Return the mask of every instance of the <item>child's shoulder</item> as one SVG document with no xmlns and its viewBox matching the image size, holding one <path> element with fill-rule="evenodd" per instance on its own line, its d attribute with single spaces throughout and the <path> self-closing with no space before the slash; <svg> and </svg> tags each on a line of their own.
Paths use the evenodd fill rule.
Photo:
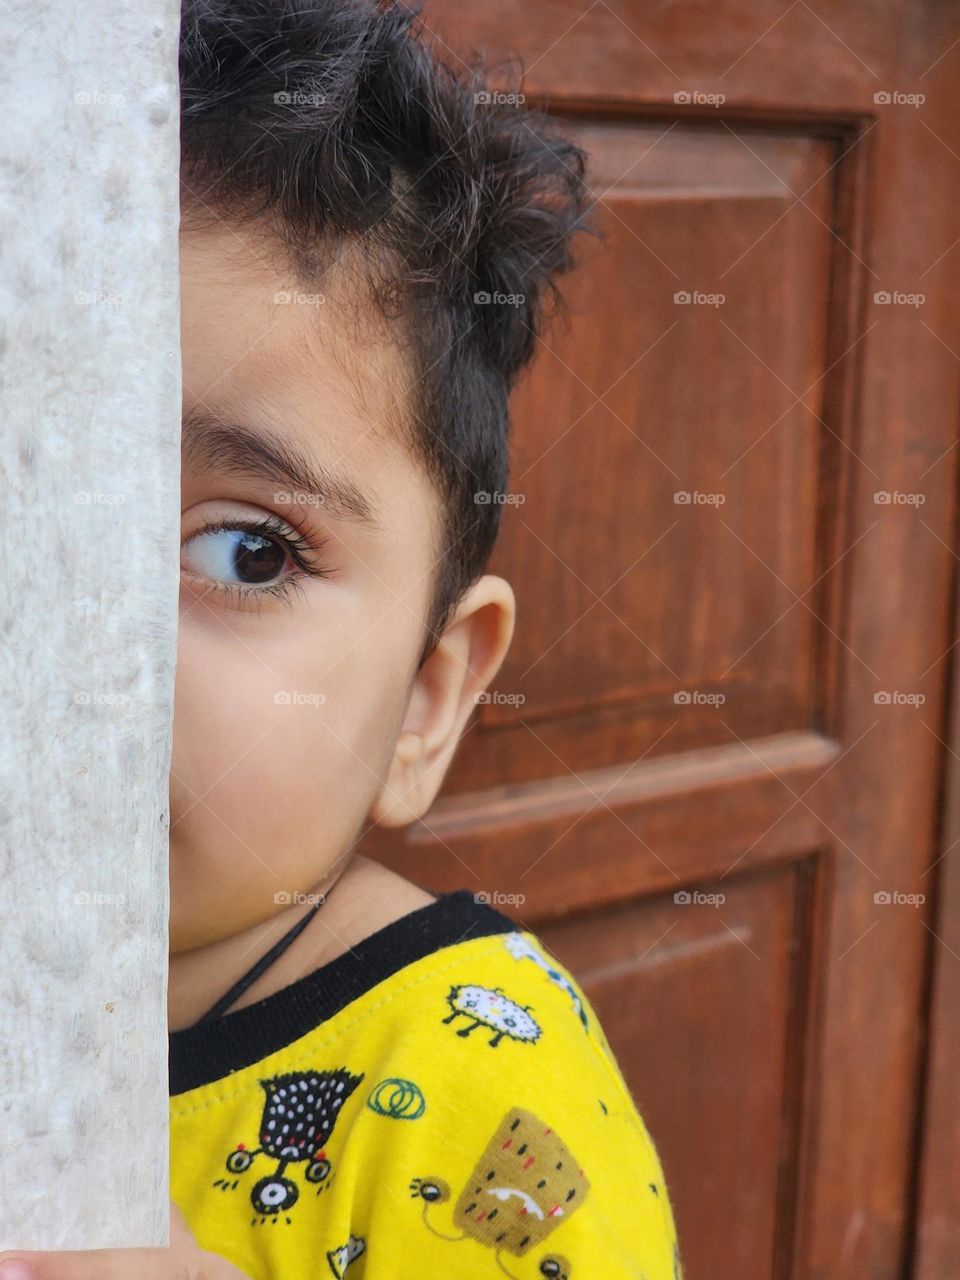
<svg viewBox="0 0 960 1280">
<path fill-rule="evenodd" d="M 352 1009 L 351 1062 L 363 1072 L 364 1103 L 357 1107 L 343 1147 L 358 1193 L 358 1220 L 377 1220 L 385 1199 L 398 1209 L 401 1182 L 419 1209 L 420 1229 L 434 1268 L 425 1274 L 477 1274 L 477 1247 L 493 1253 L 507 1275 L 584 1277 L 595 1273 L 596 1258 L 604 1257 L 604 1275 L 670 1280 L 679 1274 L 673 1216 L 659 1156 L 609 1046 L 594 1008 L 573 975 L 532 932 L 463 892 L 441 901 L 463 926 L 458 937 L 401 969 Z"/>
<path fill-rule="evenodd" d="M 380 1082 L 407 1082 L 409 1096 L 424 1099 L 429 1089 L 447 1105 L 482 1094 L 484 1109 L 501 1100 L 594 1121 L 597 1115 L 639 1116 L 594 1009 L 572 974 L 533 933 L 492 906 L 484 896 L 464 889 L 440 896 L 381 925 L 334 960 L 277 993 L 214 1024 L 205 1024 L 170 1037 L 177 1083 L 174 1111 L 191 1111 L 196 1103 L 221 1103 L 250 1090 L 259 1095 L 266 1080 L 341 1067 L 368 1091 Z M 376 1088 L 368 1101 L 374 1113 L 381 1104 Z"/>
<path fill-rule="evenodd" d="M 568 1064 L 580 1044 L 593 1056 L 595 1043 L 608 1049 L 595 1014 L 571 973 L 547 949 L 535 934 L 482 903 L 476 904 L 463 892 L 441 899 L 458 936 L 447 938 L 445 944 L 397 970 L 376 992 L 376 1010 L 385 1022 L 415 1020 L 440 1055 L 464 1064 L 495 1063 L 509 1058 L 512 1067 L 531 1066 L 552 1049 L 561 1051 Z"/>
<path fill-rule="evenodd" d="M 595 1063 L 624 1087 L 596 1015 L 572 974 L 530 930 L 499 911 L 483 895 L 461 890 L 443 895 L 428 906 L 406 914 L 364 941 L 368 973 L 372 979 L 380 966 L 380 979 L 342 1011 L 342 1016 L 317 1030 L 338 1036 L 349 1025 L 375 1042 L 383 1040 L 391 1052 L 406 1056 L 419 1045 L 436 1063 L 474 1072 L 486 1063 L 498 1071 L 509 1065 L 508 1076 L 534 1068 L 547 1057 L 561 1056 L 567 1073 L 578 1061 L 581 1069 Z"/>
</svg>

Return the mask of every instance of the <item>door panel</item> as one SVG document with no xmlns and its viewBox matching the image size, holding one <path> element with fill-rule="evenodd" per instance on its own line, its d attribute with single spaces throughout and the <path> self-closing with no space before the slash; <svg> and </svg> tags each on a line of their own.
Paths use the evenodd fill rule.
<svg viewBox="0 0 960 1280">
<path fill-rule="evenodd" d="M 797 985 L 803 973 L 797 948 L 802 946 L 811 873 L 809 864 L 789 863 L 771 873 L 738 877 L 732 885 L 706 884 L 704 892 L 725 898 L 720 909 L 679 911 L 671 894 L 581 915 L 543 929 L 541 938 L 579 977 L 605 1028 L 616 1027 L 618 1053 L 630 1062 L 646 1064 L 635 1086 L 636 1101 L 654 1134 L 668 1133 L 691 1158 L 677 1163 L 669 1185 L 678 1223 L 723 1223 L 720 1237 L 691 1229 L 684 1232 L 684 1265 L 689 1274 L 732 1280 L 758 1274 L 758 1259 L 772 1258 L 778 1245 L 778 1194 L 795 1170 L 796 1134 L 792 1128 L 788 1056 L 803 1029 L 804 995 Z M 697 1008 L 698 1018 L 676 1017 L 677 1009 Z"/>
<path fill-rule="evenodd" d="M 515 780 L 553 776 L 558 752 L 577 770 L 730 740 L 730 729 L 747 738 L 815 723 L 817 619 L 796 599 L 818 575 L 827 544 L 816 518 L 821 457 L 830 457 L 821 422 L 831 248 L 828 228 L 789 198 L 790 185 L 816 188 L 810 199 L 821 219 L 830 215 L 832 146 L 803 137 L 751 136 L 748 150 L 726 130 L 622 126 L 569 128 L 593 158 L 595 189 L 606 193 L 594 216 L 606 239 L 566 289 L 574 323 L 547 334 L 539 366 L 514 397 L 518 430 L 510 490 L 524 501 L 506 509 L 504 550 L 493 566 L 538 586 L 535 600 L 523 595 L 516 644 L 497 683 L 499 693 L 522 693 L 524 701 L 490 702 L 480 708 L 480 724 L 492 730 L 461 756 L 449 783 L 451 792 L 497 783 L 506 765 Z M 724 726 L 710 700 L 722 693 Z"/>
</svg>

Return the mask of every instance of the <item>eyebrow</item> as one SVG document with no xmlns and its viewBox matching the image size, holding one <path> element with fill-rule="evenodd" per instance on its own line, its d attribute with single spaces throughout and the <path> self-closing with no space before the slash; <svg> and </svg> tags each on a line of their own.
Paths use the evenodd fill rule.
<svg viewBox="0 0 960 1280">
<path fill-rule="evenodd" d="M 350 479 L 309 458 L 297 447 L 281 440 L 277 436 L 243 422 L 233 421 L 206 407 L 193 407 L 184 415 L 182 423 L 182 444 L 185 461 L 231 475 L 269 482 L 321 504 L 324 510 L 336 518 L 361 524 L 371 529 L 379 527 L 372 505 L 361 489 Z"/>
</svg>

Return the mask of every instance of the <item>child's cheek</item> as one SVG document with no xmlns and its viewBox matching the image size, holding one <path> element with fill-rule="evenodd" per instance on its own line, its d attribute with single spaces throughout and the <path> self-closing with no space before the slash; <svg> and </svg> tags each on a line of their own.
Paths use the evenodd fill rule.
<svg viewBox="0 0 960 1280">
<path fill-rule="evenodd" d="M 409 641 L 398 618 L 388 644 L 381 630 L 360 618 L 348 637 L 330 625 L 320 627 L 313 611 L 288 618 L 287 634 L 233 634 L 224 627 L 188 617 L 182 621 L 176 682 L 173 763 L 170 787 L 172 883 L 180 927 L 195 945 L 194 932 L 210 929 L 206 897 L 220 898 L 224 876 L 232 883 L 231 908 L 239 918 L 217 922 L 226 934 L 264 917 L 264 903 L 277 889 L 300 890 L 322 877 L 356 835 L 379 789 L 403 712 L 414 646 L 420 639 L 411 622 Z"/>
</svg>

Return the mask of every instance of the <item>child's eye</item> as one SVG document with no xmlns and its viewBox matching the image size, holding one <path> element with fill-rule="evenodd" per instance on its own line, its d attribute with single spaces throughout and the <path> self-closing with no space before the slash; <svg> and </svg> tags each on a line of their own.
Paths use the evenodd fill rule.
<svg viewBox="0 0 960 1280">
<path fill-rule="evenodd" d="M 204 531 L 190 539 L 184 548 L 183 557 L 188 568 L 202 577 L 253 586 L 268 584 L 281 574 L 289 557 L 287 552 L 276 537 L 267 536 L 248 528 L 230 528 Z"/>
<path fill-rule="evenodd" d="M 182 547 L 180 566 L 195 576 L 210 581 L 214 589 L 232 593 L 239 607 L 265 594 L 283 595 L 292 589 L 299 589 L 298 579 L 303 575 L 326 576 L 325 571 L 310 563 L 308 556 L 312 549 L 309 543 L 273 516 L 260 520 L 229 520 L 210 525 L 191 536 Z"/>
</svg>

